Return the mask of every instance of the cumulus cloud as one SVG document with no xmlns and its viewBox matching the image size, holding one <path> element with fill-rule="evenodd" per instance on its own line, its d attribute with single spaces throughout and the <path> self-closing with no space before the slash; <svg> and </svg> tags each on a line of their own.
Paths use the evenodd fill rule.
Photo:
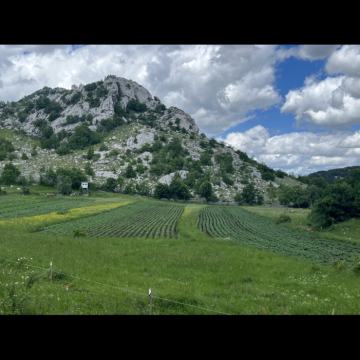
<svg viewBox="0 0 360 360">
<path fill-rule="evenodd" d="M 286 60 L 288 58 L 293 57 L 308 61 L 321 60 L 327 58 L 335 52 L 335 50 L 339 48 L 339 45 L 322 45 L 304 45 L 294 46 L 286 48 L 280 48 L 277 52 L 277 56 L 280 61 Z"/>
<path fill-rule="evenodd" d="M 279 169 L 296 174 L 305 174 L 321 170 L 325 170 L 336 167 L 343 167 L 347 166 L 360 165 L 359 155 L 360 153 L 360 130 L 354 133 L 342 132 L 319 134 L 308 132 L 295 132 L 271 136 L 268 130 L 262 126 L 258 125 L 244 132 L 234 132 L 227 135 L 223 141 L 237 149 L 247 153 L 258 161 L 263 162 L 272 168 Z"/>
<path fill-rule="evenodd" d="M 330 76 L 321 80 L 311 77 L 306 79 L 303 87 L 299 89 L 289 91 L 281 108 L 282 112 L 293 112 L 296 118 L 299 122 L 306 121 L 316 125 L 329 127 L 334 126 L 344 126 L 360 123 L 360 46 L 342 46 L 331 54 L 326 64 L 326 70 Z"/>
<path fill-rule="evenodd" d="M 140 83 L 155 95 L 159 96 L 167 106 L 177 106 L 182 108 L 193 116 L 201 129 L 211 135 L 224 130 L 249 118 L 252 111 L 259 109 L 265 109 L 279 102 L 280 97 L 274 85 L 275 81 L 274 67 L 277 60 L 276 53 L 279 47 L 267 45 L 263 46 L 251 45 L 185 45 L 102 45 L 84 46 L 75 50 L 70 46 L 38 46 L 34 45 L 20 46 L 0 46 L 0 100 L 16 100 L 44 86 L 69 88 L 74 84 L 86 83 L 99 80 L 110 74 L 129 78 Z"/>
</svg>

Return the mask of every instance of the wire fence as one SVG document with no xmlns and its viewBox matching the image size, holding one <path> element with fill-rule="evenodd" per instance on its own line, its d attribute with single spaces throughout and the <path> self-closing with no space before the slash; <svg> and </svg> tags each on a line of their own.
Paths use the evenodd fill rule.
<svg viewBox="0 0 360 360">
<path fill-rule="evenodd" d="M 146 298 L 150 298 L 146 291 L 136 290 L 130 289 L 127 287 L 122 287 L 111 284 L 108 284 L 93 280 L 91 280 L 81 277 L 72 274 L 66 273 L 66 275 L 73 279 L 94 284 L 103 286 L 110 289 L 115 289 L 125 293 L 131 294 Z M 161 300 L 166 302 L 189 307 L 195 308 L 201 310 L 211 312 L 220 315 L 232 315 L 232 314 L 217 310 L 212 309 L 208 307 L 191 304 L 171 299 L 166 298 L 161 296 L 153 295 L 151 292 L 151 298 Z M 51 269 L 55 273 L 57 272 L 53 270 L 53 265 L 51 261 L 49 268 L 28 264 L 25 265 L 31 268 L 43 270 L 47 272 Z M 19 265 L 19 263 L 15 261 L 4 259 L 9 264 Z"/>
</svg>

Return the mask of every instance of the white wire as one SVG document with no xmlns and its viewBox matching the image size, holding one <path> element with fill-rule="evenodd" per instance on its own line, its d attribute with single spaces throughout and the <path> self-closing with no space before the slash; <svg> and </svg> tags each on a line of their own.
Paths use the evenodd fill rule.
<svg viewBox="0 0 360 360">
<path fill-rule="evenodd" d="M 77 279 L 82 281 L 86 281 L 90 283 L 98 284 L 106 287 L 113 288 L 117 289 L 124 292 L 132 293 L 136 295 L 143 296 L 148 296 L 143 294 L 143 292 L 132 290 L 127 288 L 119 287 L 114 285 L 102 283 L 97 281 L 90 280 L 69 274 L 67 275 L 73 278 L 73 279 Z M 224 315 L 231 315 L 231 314 L 208 308 L 182 302 L 165 298 L 158 296 L 153 296 L 152 294 L 152 298 L 161 300 L 177 304 L 179 304 L 195 308 L 212 312 Z M 36 265 L 26 264 L 26 265 L 30 267 L 44 270 L 48 270 L 48 268 L 41 267 Z M 16 264 L 18 265 L 18 263 L 10 260 L 5 259 L 6 262 Z"/>
</svg>

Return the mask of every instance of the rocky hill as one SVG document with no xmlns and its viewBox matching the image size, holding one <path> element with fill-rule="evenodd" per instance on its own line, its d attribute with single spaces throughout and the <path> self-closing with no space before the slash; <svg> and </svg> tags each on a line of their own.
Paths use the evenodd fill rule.
<svg viewBox="0 0 360 360">
<path fill-rule="evenodd" d="M 157 184 L 170 184 L 174 177 L 180 176 L 190 191 L 192 198 L 200 197 L 199 188 L 204 181 L 210 182 L 218 199 L 231 202 L 236 194 L 251 182 L 268 199 L 268 190 L 278 187 L 280 183 L 295 181 L 282 172 L 273 170 L 247 157 L 247 155 L 200 133 L 195 121 L 183 111 L 175 107 L 166 108 L 159 99 L 134 81 L 110 75 L 101 81 L 85 85 L 73 86 L 71 90 L 59 88 L 53 89 L 46 87 L 16 102 L 5 103 L 0 101 L 0 171 L 10 161 L 19 168 L 22 174 L 32 181 L 39 181 L 41 174 L 50 169 L 73 167 L 84 170 L 88 175 L 88 180 L 96 184 L 103 184 L 109 177 L 118 180 L 118 190 L 133 193 L 153 194 Z"/>
</svg>

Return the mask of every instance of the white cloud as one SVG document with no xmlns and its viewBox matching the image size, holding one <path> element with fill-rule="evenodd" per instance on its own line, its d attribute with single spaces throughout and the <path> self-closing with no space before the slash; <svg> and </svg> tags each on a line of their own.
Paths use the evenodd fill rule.
<svg viewBox="0 0 360 360">
<path fill-rule="evenodd" d="M 231 145 L 235 148 L 245 152 L 249 155 L 275 169 L 281 169 L 288 172 L 298 174 L 305 174 L 316 171 L 329 169 L 335 167 L 343 167 L 347 166 L 360 165 L 360 130 L 354 133 L 342 132 L 319 134 L 308 132 L 295 132 L 272 136 L 269 133 L 267 129 L 262 126 L 258 125 L 244 132 L 236 132 L 228 134 L 224 140 L 227 144 Z"/>
<path fill-rule="evenodd" d="M 298 47 L 298 51 L 297 56 L 303 59 L 308 60 L 317 60 L 324 59 L 331 55 L 339 46 L 340 45 L 302 45 Z"/>
<path fill-rule="evenodd" d="M 346 126 L 354 124 L 360 124 L 360 46 L 356 46 L 344 45 L 331 53 L 326 64 L 326 69 L 329 74 L 334 76 L 329 76 L 321 80 L 311 77 L 305 79 L 304 86 L 299 89 L 289 91 L 281 110 L 284 112 L 293 112 L 298 121 L 307 121 L 318 126 L 333 127 Z"/>
<path fill-rule="evenodd" d="M 70 88 L 72 84 L 86 83 L 99 80 L 110 74 L 129 78 L 140 83 L 155 95 L 159 96 L 167 106 L 178 106 L 193 115 L 201 130 L 213 135 L 247 119 L 253 110 L 265 109 L 279 102 L 280 98 L 274 86 L 275 79 L 274 68 L 277 59 L 276 55 L 277 47 L 268 45 L 263 46 L 249 45 L 188 45 L 184 46 L 172 45 L 97 45 L 81 47 L 74 51 L 71 46 L 17 46 L 0 46 L 0 100 L 16 100 L 44 86 Z M 195 117 L 200 112 L 202 116 Z"/>
<path fill-rule="evenodd" d="M 360 45 L 344 45 L 330 56 L 326 65 L 326 69 L 330 74 L 334 74 L 341 73 L 349 76 L 358 77 L 360 76 Z"/>
<path fill-rule="evenodd" d="M 339 45 L 300 45 L 298 46 L 294 46 L 286 48 L 280 48 L 277 52 L 277 56 L 280 61 L 284 60 L 291 57 L 295 57 L 300 59 L 309 61 L 320 60 L 328 58 L 332 54 L 333 54 L 336 49 L 339 48 Z"/>
</svg>

